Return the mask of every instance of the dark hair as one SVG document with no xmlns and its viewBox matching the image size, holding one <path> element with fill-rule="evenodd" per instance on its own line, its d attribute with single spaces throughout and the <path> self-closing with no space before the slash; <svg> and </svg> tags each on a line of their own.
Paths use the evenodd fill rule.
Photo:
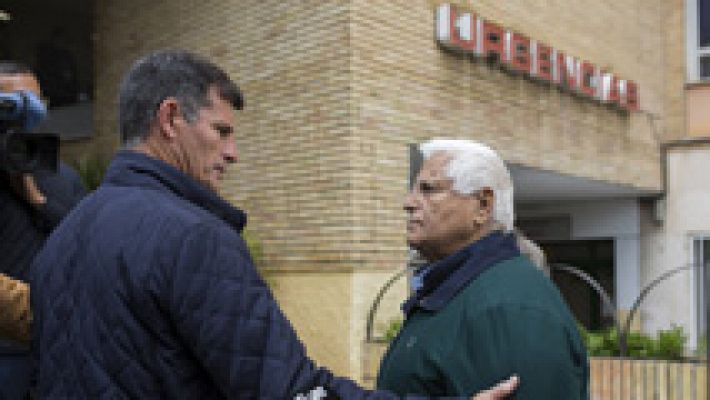
<svg viewBox="0 0 710 400">
<path fill-rule="evenodd" d="M 15 74 L 34 74 L 34 72 L 26 65 L 22 63 L 15 61 L 4 60 L 0 60 L 0 74 L 14 75 Z"/>
<path fill-rule="evenodd" d="M 196 120 L 199 109 L 210 106 L 208 94 L 210 88 L 215 86 L 220 97 L 237 109 L 243 109 L 243 97 L 238 87 L 223 70 L 208 60 L 192 53 L 178 50 L 165 50 L 152 53 L 137 61 L 128 72 L 121 83 L 119 97 L 119 128 L 122 142 L 126 144 L 145 139 L 158 109 L 159 105 L 168 97 L 176 98 L 187 121 L 192 123 Z"/>
</svg>

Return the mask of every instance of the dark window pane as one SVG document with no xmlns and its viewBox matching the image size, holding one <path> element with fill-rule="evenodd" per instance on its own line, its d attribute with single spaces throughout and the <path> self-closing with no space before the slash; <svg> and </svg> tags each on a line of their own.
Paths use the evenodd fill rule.
<svg viewBox="0 0 710 400">
<path fill-rule="evenodd" d="M 710 77 L 710 56 L 701 56 L 700 59 L 700 78 L 703 79 L 709 79 Z"/>
<path fill-rule="evenodd" d="M 702 341 L 707 341 L 708 323 L 710 320 L 708 317 L 708 301 L 710 300 L 707 296 L 710 294 L 706 290 L 710 285 L 710 238 L 694 239 L 694 257 L 696 272 L 697 311 L 698 331 L 698 346 L 700 346 Z"/>
<path fill-rule="evenodd" d="M 710 294 L 707 290 L 710 286 L 710 239 L 707 238 L 702 241 L 703 245 L 703 261 L 702 274 L 700 274 L 700 278 L 704 281 L 704 286 L 703 290 L 699 291 L 702 295 L 703 303 L 702 307 L 698 307 L 702 311 L 702 315 L 698 321 L 702 324 L 699 333 L 702 339 L 703 335 L 707 345 L 708 338 L 707 335 L 710 328 L 708 328 L 708 323 L 710 323 L 710 318 L 708 317 L 709 299 Z M 710 352 L 710 347 L 708 347 L 706 351 Z"/>
<path fill-rule="evenodd" d="M 710 0 L 698 0 L 698 23 L 699 45 L 701 47 L 710 46 Z"/>
</svg>

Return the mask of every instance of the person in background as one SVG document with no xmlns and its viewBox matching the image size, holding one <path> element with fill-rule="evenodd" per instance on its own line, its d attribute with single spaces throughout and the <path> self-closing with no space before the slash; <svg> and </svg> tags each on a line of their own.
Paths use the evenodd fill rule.
<svg viewBox="0 0 710 400">
<path fill-rule="evenodd" d="M 517 244 L 521 254 L 525 255 L 531 261 L 533 265 L 540 269 L 546 276 L 550 277 L 550 268 L 547 262 L 547 258 L 541 247 L 522 233 L 519 229 L 515 228 L 514 232 Z"/>
<path fill-rule="evenodd" d="M 0 399 L 23 399 L 29 389 L 31 370 L 28 345 L 30 337 L 31 312 L 29 306 L 29 292 L 28 281 L 30 264 L 50 233 L 86 193 L 78 174 L 65 164 L 60 162 L 57 171 L 39 170 L 21 173 L 12 170 L 0 161 L 0 269 Z M 12 61 L 0 61 L 0 93 L 24 92 L 32 118 L 24 127 L 28 131 L 46 115 L 46 108 L 41 99 L 40 85 L 34 73 L 25 65 Z M 7 132 L 0 132 L 1 140 Z M 6 159 L 4 154 L 0 154 L 0 160 Z M 0 128 L 6 122 L 0 120 Z"/>
</svg>

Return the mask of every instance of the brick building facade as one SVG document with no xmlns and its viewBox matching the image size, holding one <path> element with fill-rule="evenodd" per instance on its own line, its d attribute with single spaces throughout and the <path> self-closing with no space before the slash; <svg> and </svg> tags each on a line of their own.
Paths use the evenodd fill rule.
<svg viewBox="0 0 710 400">
<path fill-rule="evenodd" d="M 135 59 L 156 48 L 183 48 L 205 54 L 227 70 L 245 91 L 246 108 L 238 113 L 237 141 L 241 161 L 230 171 L 223 195 L 249 213 L 249 230 L 265 249 L 262 268 L 270 274 L 277 297 L 316 360 L 354 378 L 361 377 L 365 317 L 376 291 L 387 278 L 406 264 L 405 217 L 401 207 L 410 175 L 409 146 L 434 137 L 471 138 L 491 145 L 514 167 L 520 219 L 527 220 L 534 239 L 549 242 L 550 250 L 562 254 L 568 241 L 588 240 L 587 251 L 604 239 L 610 247 L 611 273 L 601 277 L 623 311 L 628 308 L 644 283 L 654 278 L 646 266 L 654 263 L 659 227 L 651 221 L 655 200 L 664 192 L 661 143 L 687 136 L 686 96 L 685 1 L 609 0 L 582 3 L 565 0 L 496 1 L 490 0 L 452 2 L 504 27 L 553 46 L 639 84 L 640 111 L 627 113 L 445 49 L 434 40 L 435 12 L 441 2 L 426 0 L 273 1 L 195 0 L 99 0 L 94 3 L 93 31 L 94 99 L 94 134 L 89 142 L 65 146 L 69 154 L 96 152 L 110 154 L 117 146 L 117 88 L 120 77 Z M 407 293 L 402 281 L 387 298 L 382 321 L 397 313 L 396 303 Z M 578 308 L 589 313 L 590 302 L 583 300 Z M 560 217 L 565 228 L 550 228 Z"/>
</svg>

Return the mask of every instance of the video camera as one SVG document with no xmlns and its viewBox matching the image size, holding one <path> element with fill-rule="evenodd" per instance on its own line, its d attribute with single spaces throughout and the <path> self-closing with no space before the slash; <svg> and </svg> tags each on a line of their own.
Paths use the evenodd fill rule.
<svg viewBox="0 0 710 400">
<path fill-rule="evenodd" d="M 57 171 L 58 159 L 59 137 L 55 134 L 37 133 L 30 132 L 37 124 L 43 120 L 46 114 L 46 109 L 39 98 L 34 93 L 27 91 L 19 91 L 15 92 L 0 92 L 0 170 L 15 173 L 27 173 L 40 169 Z"/>
</svg>

